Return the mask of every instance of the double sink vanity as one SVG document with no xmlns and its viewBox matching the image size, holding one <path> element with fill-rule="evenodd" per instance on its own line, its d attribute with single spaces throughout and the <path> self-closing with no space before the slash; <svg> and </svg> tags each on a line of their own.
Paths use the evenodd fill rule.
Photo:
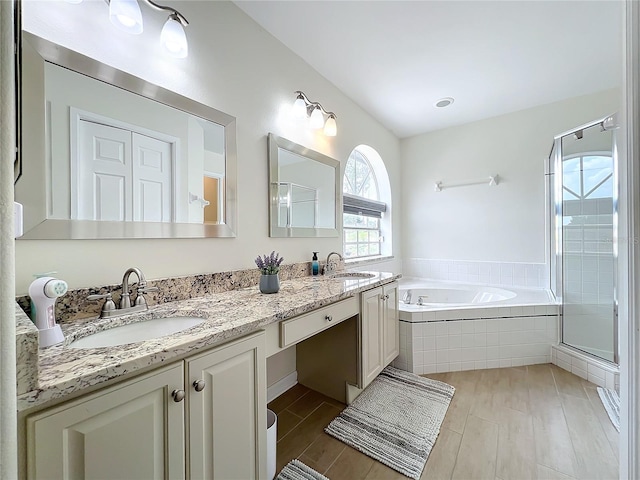
<svg viewBox="0 0 640 480">
<path fill-rule="evenodd" d="M 263 296 L 255 286 L 155 305 L 144 311 L 107 318 L 89 318 L 62 323 L 65 343 L 37 351 L 37 380 L 33 389 L 18 396 L 22 476 L 29 478 L 266 478 L 266 359 L 286 349 L 295 347 L 298 382 L 348 404 L 399 354 L 397 274 L 344 272 L 323 277 L 300 276 L 283 281 L 279 294 Z M 165 330 L 156 324 L 166 324 L 174 330 Z"/>
<path fill-rule="evenodd" d="M 257 269 L 159 280 L 148 286 L 139 274 L 138 293 L 154 299 L 147 310 L 140 297 L 123 302 L 132 310 L 117 310 L 109 294 L 128 291 L 128 284 L 72 291 L 58 300 L 66 312 L 61 322 L 65 343 L 38 350 L 37 330 L 20 307 L 16 311 L 20 473 L 24 478 L 144 478 L 243 479 L 266 478 L 266 426 L 267 358 L 294 347 L 298 382 L 348 404 L 399 354 L 398 275 L 387 273 L 343 273 L 311 277 L 308 263 L 284 265 L 280 292 L 266 296 L 257 291 Z M 28 212 L 23 239 L 235 238 L 237 223 L 237 157 L 235 117 L 118 70 L 26 31 L 22 35 L 21 129 L 30 140 L 22 143 L 16 177 L 16 198 Z M 342 237 L 340 162 L 271 133 L 265 137 L 269 160 L 270 237 Z M 91 178 L 102 167 L 70 145 L 80 137 L 87 146 L 99 138 L 119 143 L 106 134 L 114 129 L 128 132 L 126 138 L 150 137 L 162 147 L 161 170 L 172 174 L 162 180 L 169 195 L 144 203 L 156 207 L 137 216 L 130 212 L 142 211 L 132 195 L 121 198 L 118 192 L 104 195 L 125 209 L 104 203 Z M 141 173 L 133 167 L 121 175 L 132 189 Z M 132 142 L 122 140 L 123 151 L 136 153 Z M 45 178 L 47 169 L 70 173 Z M 17 300 L 28 311 L 28 297 Z M 52 195 L 33 195 L 48 190 Z"/>
</svg>

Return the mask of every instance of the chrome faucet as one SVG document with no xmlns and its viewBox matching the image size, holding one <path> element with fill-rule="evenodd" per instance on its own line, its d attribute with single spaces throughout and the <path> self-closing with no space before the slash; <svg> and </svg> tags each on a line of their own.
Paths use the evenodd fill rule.
<svg viewBox="0 0 640 480">
<path fill-rule="evenodd" d="M 105 299 L 100 316 L 102 318 L 112 317 L 129 313 L 147 310 L 148 306 L 147 302 L 143 294 L 145 293 L 159 291 L 158 287 L 151 287 L 147 286 L 146 278 L 140 269 L 133 267 L 126 270 L 123 277 L 122 284 L 122 292 L 118 308 L 113 301 L 111 293 L 94 295 L 90 295 L 86 298 L 89 300 Z M 136 287 L 137 294 L 133 307 L 131 301 L 129 287 L 129 277 L 134 272 L 138 278 L 137 289 Z"/>
<path fill-rule="evenodd" d="M 330 252 L 327 257 L 323 273 L 326 275 L 332 273 L 334 269 L 331 263 L 330 262 L 330 258 L 333 254 L 338 256 L 340 261 L 344 261 L 342 255 L 337 252 L 333 251 L 335 252 Z"/>
<path fill-rule="evenodd" d="M 136 266 L 131 268 L 127 269 L 123 276 L 122 285 L 122 292 L 119 307 L 121 309 L 131 308 L 131 304 L 129 286 L 129 278 L 132 273 L 135 273 L 138 278 L 138 294 L 136 298 L 135 305 L 146 305 L 146 301 L 141 294 L 146 288 L 146 279 L 143 273 Z"/>
</svg>

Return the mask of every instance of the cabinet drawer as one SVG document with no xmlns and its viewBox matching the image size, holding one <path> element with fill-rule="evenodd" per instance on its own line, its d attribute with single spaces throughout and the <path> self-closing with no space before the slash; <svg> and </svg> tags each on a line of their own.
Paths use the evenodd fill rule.
<svg viewBox="0 0 640 480">
<path fill-rule="evenodd" d="M 352 297 L 300 316 L 281 322 L 280 327 L 280 347 L 283 348 L 293 345 L 315 334 L 347 319 L 359 313 L 358 298 Z"/>
</svg>

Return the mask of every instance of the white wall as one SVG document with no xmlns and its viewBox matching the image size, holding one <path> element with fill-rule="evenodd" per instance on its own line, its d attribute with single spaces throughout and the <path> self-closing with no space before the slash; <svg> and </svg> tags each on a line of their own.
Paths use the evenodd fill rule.
<svg viewBox="0 0 640 480">
<path fill-rule="evenodd" d="M 261 28 L 231 2 L 182 1 L 176 5 L 190 22 L 187 32 L 190 50 L 188 59 L 172 59 L 162 52 L 158 38 L 165 17 L 142 4 L 146 32 L 137 36 L 123 34 L 109 23 L 107 5 L 99 0 L 73 5 L 63 1 L 25 1 L 23 25 L 26 30 L 237 117 L 239 225 L 236 239 L 205 239 L 54 241 L 21 240 L 16 243 L 16 285 L 18 294 L 25 294 L 35 272 L 54 271 L 73 288 L 119 282 L 125 269 L 134 265 L 140 267 L 150 279 L 164 277 L 253 267 L 254 256 L 276 249 L 288 262 L 310 261 L 312 250 L 320 251 L 322 256 L 333 250 L 342 251 L 342 238 L 322 239 L 272 239 L 268 237 L 267 133 L 272 132 L 344 162 L 355 146 L 366 143 L 376 149 L 386 163 L 396 204 L 400 203 L 399 139 L 373 119 L 303 61 Z M 338 136 L 331 139 L 312 132 L 290 120 L 287 109 L 293 103 L 295 90 L 301 90 L 337 114 Z M 399 256 L 400 218 L 394 224 L 395 255 Z"/>
<path fill-rule="evenodd" d="M 403 236 L 403 259 L 421 258 L 447 260 L 536 263 L 545 263 L 545 209 L 544 162 L 550 152 L 554 136 L 572 128 L 620 110 L 620 91 L 614 89 L 442 130 L 401 140 L 402 176 L 402 223 L 404 231 L 412 234 Z M 486 178 L 486 184 L 447 189 L 446 185 Z M 500 184 L 496 187 L 488 187 L 489 175 L 500 175 Z M 441 180 L 445 188 L 440 192 L 434 192 L 434 184 Z"/>
</svg>

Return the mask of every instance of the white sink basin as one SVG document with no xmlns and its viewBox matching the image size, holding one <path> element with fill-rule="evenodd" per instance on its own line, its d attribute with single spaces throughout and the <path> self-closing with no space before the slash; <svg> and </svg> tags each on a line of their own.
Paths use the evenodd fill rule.
<svg viewBox="0 0 640 480">
<path fill-rule="evenodd" d="M 99 332 L 76 340 L 69 345 L 72 348 L 82 349 L 87 348 L 95 348 L 121 345 L 149 340 L 162 337 L 176 333 L 202 323 L 205 319 L 196 317 L 186 317 L 175 316 L 143 321 L 120 326 Z"/>
<path fill-rule="evenodd" d="M 353 280 L 373 278 L 375 275 L 370 273 L 360 272 L 343 272 L 339 273 L 333 274 L 332 273 L 331 278 L 338 279 L 349 280 Z"/>
</svg>

